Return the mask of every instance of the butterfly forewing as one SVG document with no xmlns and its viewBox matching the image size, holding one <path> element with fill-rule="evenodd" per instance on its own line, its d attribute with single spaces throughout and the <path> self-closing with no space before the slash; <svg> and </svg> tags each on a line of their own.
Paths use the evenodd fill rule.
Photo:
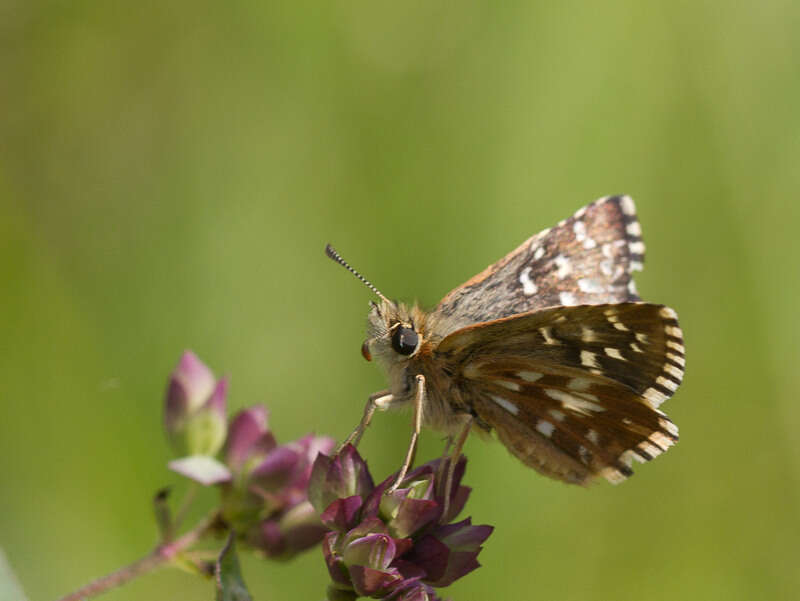
<svg viewBox="0 0 800 601">
<path fill-rule="evenodd" d="M 630 460 L 649 461 L 677 441 L 677 427 L 656 407 L 679 386 L 683 375 L 683 340 L 674 311 L 664 306 L 640 303 L 587 306 L 557 307 L 463 328 L 444 339 L 435 353 L 455 372 L 473 413 L 487 426 L 496 430 L 501 441 L 523 462 L 551 477 L 582 484 L 599 474 L 616 483 L 631 474 Z"/>
<path fill-rule="evenodd" d="M 639 300 L 630 273 L 643 267 L 644 247 L 633 201 L 628 196 L 614 196 L 601 199 L 583 208 L 556 226 L 533 236 L 509 254 L 445 296 L 436 311 L 453 318 L 460 326 L 495 319 L 552 306 L 609 303 Z"/>
</svg>

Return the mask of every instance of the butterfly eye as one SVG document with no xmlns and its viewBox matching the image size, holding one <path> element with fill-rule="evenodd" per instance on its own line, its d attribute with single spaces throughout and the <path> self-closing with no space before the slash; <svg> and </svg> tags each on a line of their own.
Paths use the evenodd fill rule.
<svg viewBox="0 0 800 601">
<path fill-rule="evenodd" d="M 420 338 L 413 328 L 402 327 L 397 327 L 392 335 L 392 348 L 398 353 L 402 355 L 411 355 L 416 349 Z"/>
<path fill-rule="evenodd" d="M 371 354 L 369 349 L 368 340 L 365 340 L 363 344 L 362 343 L 361 352 L 362 355 L 367 361 L 371 361 Z"/>
</svg>

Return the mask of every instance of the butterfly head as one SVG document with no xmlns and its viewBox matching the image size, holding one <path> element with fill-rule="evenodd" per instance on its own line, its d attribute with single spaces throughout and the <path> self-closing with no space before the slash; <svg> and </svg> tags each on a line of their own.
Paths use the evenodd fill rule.
<svg viewBox="0 0 800 601">
<path fill-rule="evenodd" d="M 413 315 L 418 312 L 402 304 L 397 304 L 384 299 L 381 303 L 372 303 L 368 318 L 367 337 L 362 346 L 362 354 L 367 360 L 371 360 L 374 355 L 380 363 L 389 366 L 404 363 L 418 352 L 423 342 L 423 338 L 418 326 L 419 316 Z"/>
<path fill-rule="evenodd" d="M 368 322 L 368 337 L 364 342 L 361 349 L 362 354 L 366 360 L 370 361 L 373 355 L 383 364 L 388 367 L 405 362 L 417 353 L 422 343 L 422 338 L 415 324 L 413 313 L 420 313 L 418 309 L 410 309 L 404 305 L 393 302 L 386 297 L 373 285 L 347 263 L 329 243 L 326 247 L 326 255 L 347 269 L 373 291 L 380 299 L 379 303 L 372 302 Z M 416 321 L 421 320 L 418 314 Z"/>
</svg>

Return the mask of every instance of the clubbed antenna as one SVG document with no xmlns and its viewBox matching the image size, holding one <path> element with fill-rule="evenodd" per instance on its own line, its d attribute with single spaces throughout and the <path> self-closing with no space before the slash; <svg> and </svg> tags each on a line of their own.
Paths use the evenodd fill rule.
<svg viewBox="0 0 800 601">
<path fill-rule="evenodd" d="M 389 299 L 384 296 L 375 286 L 346 262 L 330 244 L 326 244 L 325 252 L 327 256 L 344 267 L 359 279 L 363 283 L 368 287 L 380 298 L 388 303 L 393 304 Z"/>
</svg>

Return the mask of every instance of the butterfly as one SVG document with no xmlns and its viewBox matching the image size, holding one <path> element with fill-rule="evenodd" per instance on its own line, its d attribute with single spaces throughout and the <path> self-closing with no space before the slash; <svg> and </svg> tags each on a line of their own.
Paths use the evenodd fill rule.
<svg viewBox="0 0 800 601">
<path fill-rule="evenodd" d="M 422 425 L 441 431 L 455 439 L 455 459 L 470 432 L 495 433 L 511 454 L 540 473 L 568 483 L 583 485 L 602 477 L 615 484 L 632 475 L 632 463 L 652 460 L 678 441 L 678 428 L 658 407 L 678 389 L 684 375 L 685 349 L 676 312 L 663 305 L 640 302 L 631 274 L 642 269 L 645 249 L 634 203 L 629 196 L 611 196 L 597 200 L 556 225 L 529 238 L 516 249 L 446 295 L 432 311 L 390 300 L 344 261 L 329 244 L 325 253 L 355 274 L 376 293 L 381 302 L 372 302 L 362 353 L 367 360 L 375 359 L 386 370 L 389 388 L 370 397 L 359 425 L 345 442 L 357 443 L 376 410 L 407 406 L 414 407 L 414 430 L 398 483 L 413 460 L 414 450 Z"/>
</svg>

